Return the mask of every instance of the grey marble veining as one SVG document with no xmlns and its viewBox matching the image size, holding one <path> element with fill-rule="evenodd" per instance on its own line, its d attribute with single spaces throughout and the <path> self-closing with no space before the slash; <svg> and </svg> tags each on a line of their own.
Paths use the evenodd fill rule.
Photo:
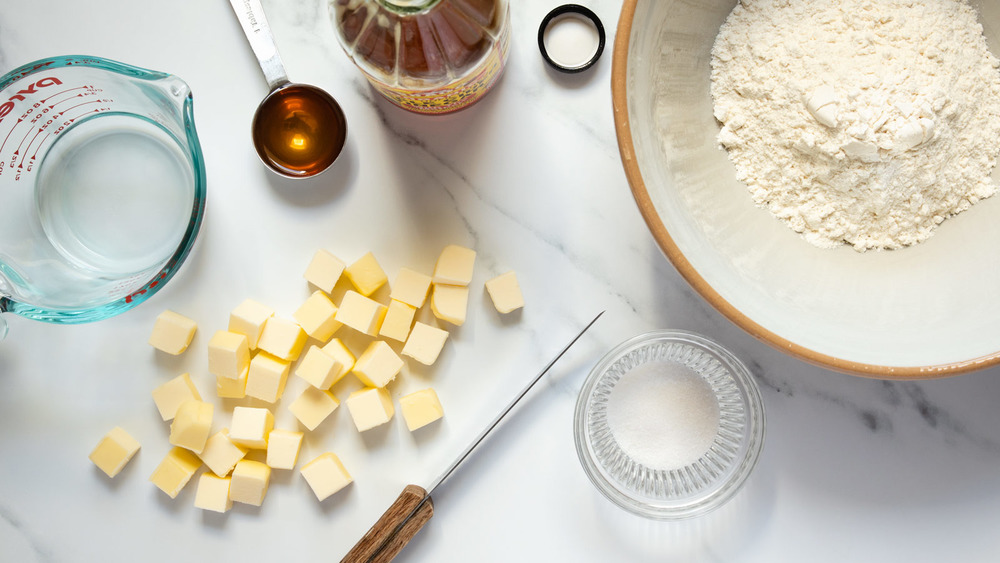
<svg viewBox="0 0 1000 563">
<path fill-rule="evenodd" d="M 433 519 L 401 556 L 400 561 L 921 561 L 996 561 L 998 545 L 990 531 L 1000 524 L 1000 368 L 938 381 L 892 382 L 858 378 L 821 369 L 772 348 L 731 324 L 688 285 L 655 245 L 634 203 L 619 160 L 611 107 L 611 54 L 620 1 L 588 2 L 603 20 L 609 39 L 601 62 L 585 75 L 565 77 L 546 69 L 536 49 L 537 24 L 555 2 L 514 2 L 510 60 L 501 82 L 480 104 L 458 114 L 431 119 L 402 112 L 377 96 L 336 43 L 324 0 L 264 3 L 291 79 L 327 88 L 348 111 L 349 138 L 343 159 L 319 178 L 298 184 L 270 176 L 251 151 L 248 120 L 267 89 L 227 4 L 177 1 L 169 10 L 115 0 L 79 6 L 60 0 L 4 4 L 0 21 L 0 71 L 53 54 L 92 54 L 177 73 L 192 85 L 211 189 L 204 227 L 191 258 L 163 291 L 132 312 L 92 325 L 61 327 L 10 317 L 11 333 L 0 349 L 0 561 L 271 560 L 340 558 L 408 482 L 428 483 L 579 327 L 600 310 L 608 311 L 441 490 Z M 427 433 L 411 435 L 400 423 L 360 437 L 343 409 L 307 439 L 306 456 L 333 449 L 348 464 L 356 483 L 320 504 L 295 472 L 277 474 L 262 508 L 238 507 L 226 515 L 205 515 L 193 507 L 193 486 L 171 501 L 146 480 L 167 450 L 167 430 L 148 397 L 153 386 L 186 370 L 210 391 L 204 347 L 238 300 L 251 296 L 289 315 L 309 294 L 300 273 L 317 247 L 351 258 L 373 250 L 388 271 L 403 266 L 429 269 L 442 245 L 452 242 L 474 246 L 478 253 L 475 284 L 511 268 L 517 271 L 529 305 L 514 317 L 500 317 L 478 291 L 470 300 L 470 320 L 454 331 L 438 365 L 405 373 L 405 389 L 434 385 L 445 404 L 446 418 Z M 581 470 L 573 444 L 572 417 L 578 390 L 600 355 L 630 336 L 660 327 L 697 331 L 721 343 L 746 363 L 761 388 L 767 413 L 767 434 L 761 461 L 744 491 L 722 510 L 696 522 L 664 523 L 633 517 L 602 498 Z M 155 355 L 145 342 L 154 317 L 167 307 L 197 318 L 200 329 L 189 353 L 175 359 Z M 109 482 L 86 458 L 98 439 L 115 424 L 128 428 L 144 446 L 120 477 Z M 277 409 L 278 425 L 295 425 L 286 410 Z M 291 377 L 287 394 L 301 390 Z"/>
</svg>

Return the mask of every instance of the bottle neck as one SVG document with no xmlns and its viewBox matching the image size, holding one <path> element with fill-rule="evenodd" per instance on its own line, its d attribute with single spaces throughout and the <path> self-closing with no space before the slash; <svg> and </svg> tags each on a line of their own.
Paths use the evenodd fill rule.
<svg viewBox="0 0 1000 563">
<path fill-rule="evenodd" d="M 402 14 L 406 14 L 413 13 L 429 9 L 441 0 L 378 0 L 376 1 L 390 11 Z"/>
</svg>

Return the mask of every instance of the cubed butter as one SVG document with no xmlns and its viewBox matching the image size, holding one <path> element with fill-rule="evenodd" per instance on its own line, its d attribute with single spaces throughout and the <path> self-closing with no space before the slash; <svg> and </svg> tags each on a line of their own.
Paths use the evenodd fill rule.
<svg viewBox="0 0 1000 563">
<path fill-rule="evenodd" d="M 386 306 L 354 291 L 348 290 L 342 300 L 335 317 L 337 321 L 355 330 L 371 336 L 376 336 L 387 312 Z"/>
<path fill-rule="evenodd" d="M 258 343 L 258 348 L 274 356 L 287 361 L 295 361 L 299 356 L 308 338 L 307 334 L 297 322 L 276 316 L 269 319 L 265 325 Z"/>
<path fill-rule="evenodd" d="M 268 319 L 274 316 L 274 310 L 262 304 L 251 299 L 246 299 L 230 313 L 228 331 L 247 336 L 249 349 L 254 351 L 257 347 L 261 332 Z"/>
<path fill-rule="evenodd" d="M 322 342 L 327 342 L 342 325 L 335 318 L 337 308 L 327 294 L 321 291 L 316 291 L 293 313 L 293 317 L 309 336 Z"/>
<path fill-rule="evenodd" d="M 221 398 L 227 398 L 238 399 L 246 397 L 246 389 L 248 374 L 248 369 L 238 379 L 231 379 L 227 377 L 216 377 L 216 386 L 217 396 Z"/>
<path fill-rule="evenodd" d="M 208 367 L 209 373 L 218 377 L 226 377 L 232 379 L 239 379 L 247 369 L 250 361 L 250 354 L 247 335 L 221 330 L 215 333 L 209 343 L 208 350 Z"/>
<path fill-rule="evenodd" d="M 337 456 L 330 451 L 319 456 L 302 467 L 300 472 L 318 499 L 322 501 L 345 487 L 353 481 L 351 476 Z"/>
<path fill-rule="evenodd" d="M 148 342 L 155 348 L 171 355 L 179 355 L 187 349 L 193 338 L 198 325 L 191 319 L 169 310 L 164 310 L 157 318 L 154 324 L 153 330 Z"/>
<path fill-rule="evenodd" d="M 245 457 L 247 453 L 247 449 L 231 441 L 229 437 L 228 429 L 223 429 L 210 437 L 202 451 L 198 456 L 211 471 L 218 476 L 226 476 L 231 472 L 236 463 Z"/>
<path fill-rule="evenodd" d="M 257 461 L 244 459 L 238 462 L 232 473 L 229 496 L 232 501 L 257 506 L 261 505 L 268 489 L 272 469 L 265 464 Z"/>
<path fill-rule="evenodd" d="M 361 382 L 368 386 L 375 387 L 384 387 L 395 378 L 405 364 L 386 342 L 377 340 L 370 343 L 366 350 L 358 357 L 352 370 Z"/>
<path fill-rule="evenodd" d="M 412 432 L 443 417 L 443 410 L 436 392 L 431 387 L 404 396 L 399 399 L 400 409 L 408 429 Z"/>
<path fill-rule="evenodd" d="M 195 454 L 184 448 L 174 447 L 168 453 L 151 475 L 149 480 L 170 497 L 175 498 L 203 463 Z"/>
<path fill-rule="evenodd" d="M 199 393 L 188 373 L 184 373 L 162 384 L 153 390 L 152 395 L 155 404 L 163 420 L 168 421 L 173 419 L 179 406 L 183 403 L 190 400 L 202 400 Z"/>
<path fill-rule="evenodd" d="M 399 272 L 392 286 L 389 298 L 406 303 L 416 308 L 422 307 L 426 299 L 432 281 L 431 277 L 411 269 L 403 267 Z"/>
<path fill-rule="evenodd" d="M 295 375 L 303 379 L 315 388 L 324 390 L 329 389 L 345 372 L 342 364 L 317 346 L 312 346 L 297 365 L 295 371 Z"/>
<path fill-rule="evenodd" d="M 105 435 L 91 453 L 89 459 L 109 477 L 115 477 L 126 465 L 140 448 L 140 443 L 120 427 L 115 427 Z"/>
<path fill-rule="evenodd" d="M 344 270 L 344 274 L 357 289 L 359 293 L 367 297 L 371 295 L 387 282 L 387 276 L 372 253 L 368 252 L 363 256 Z"/>
<path fill-rule="evenodd" d="M 474 250 L 457 245 L 448 245 L 442 251 L 435 265 L 433 276 L 433 283 L 464 286 L 468 285 L 472 279 L 476 254 Z"/>
<path fill-rule="evenodd" d="M 323 291 L 330 294 L 339 280 L 345 268 L 345 263 L 328 251 L 322 249 L 315 252 L 313 257 L 304 274 L 305 279 L 311 284 Z"/>
<path fill-rule="evenodd" d="M 447 331 L 418 321 L 414 325 L 409 337 L 401 350 L 402 354 L 412 358 L 425 365 L 431 365 L 435 363 L 449 335 Z"/>
<path fill-rule="evenodd" d="M 341 378 L 353 368 L 356 360 L 353 354 L 339 338 L 334 338 L 329 342 L 323 346 L 322 351 L 334 358 L 342 367 L 341 371 L 337 374 L 335 382 Z"/>
<path fill-rule="evenodd" d="M 520 286 L 514 271 L 509 271 L 485 282 L 485 287 L 497 311 L 503 314 L 507 314 L 524 306 L 524 301 Z"/>
<path fill-rule="evenodd" d="M 274 425 L 273 415 L 268 408 L 244 407 L 237 406 L 233 410 L 231 427 L 229 433 L 229 439 L 236 444 L 251 449 L 267 449 L 267 438 Z"/>
<path fill-rule="evenodd" d="M 170 426 L 169 443 L 173 445 L 185 448 L 197 454 L 203 450 L 210 434 L 214 408 L 213 404 L 198 400 L 189 400 L 180 405 Z"/>
<path fill-rule="evenodd" d="M 392 339 L 401 342 L 405 342 L 408 335 L 416 313 L 416 308 L 413 306 L 398 300 L 391 299 L 387 309 L 387 313 L 379 331 L 379 336 Z"/>
<path fill-rule="evenodd" d="M 369 387 L 353 392 L 346 400 L 347 407 L 358 430 L 365 431 L 390 421 L 395 411 L 388 391 L 383 388 Z"/>
<path fill-rule="evenodd" d="M 297 461 L 304 435 L 302 432 L 279 429 L 273 429 L 269 435 L 266 456 L 266 464 L 273 469 L 293 469 Z"/>
<path fill-rule="evenodd" d="M 328 391 L 309 386 L 289 405 L 288 409 L 304 427 L 312 431 L 330 415 L 339 406 L 339 402 L 333 394 Z"/>
<path fill-rule="evenodd" d="M 204 473 L 199 477 L 194 504 L 196 508 L 222 513 L 227 512 L 232 506 L 232 501 L 229 497 L 231 479 L 228 477 L 222 477 L 209 473 Z"/>
<path fill-rule="evenodd" d="M 281 359 L 259 350 L 250 363 L 245 390 L 245 395 L 271 403 L 277 402 L 283 394 L 290 369 L 290 362 Z"/>
<path fill-rule="evenodd" d="M 467 286 L 460 286 L 434 283 L 431 298 L 431 309 L 436 317 L 457 326 L 461 326 L 465 322 L 469 295 L 469 290 Z"/>
</svg>

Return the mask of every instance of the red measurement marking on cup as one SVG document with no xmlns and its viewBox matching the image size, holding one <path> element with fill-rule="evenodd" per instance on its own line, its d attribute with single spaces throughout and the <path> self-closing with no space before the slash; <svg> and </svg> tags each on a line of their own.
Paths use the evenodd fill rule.
<svg viewBox="0 0 1000 563">
<path fill-rule="evenodd" d="M 62 116 L 69 111 L 78 107 L 89 104 L 108 102 L 112 100 L 108 100 L 96 99 L 98 100 L 93 100 L 85 102 L 80 103 L 65 109 L 61 111 L 58 115 Z"/>
<path fill-rule="evenodd" d="M 22 120 L 18 119 L 14 126 L 9 130 L 2 144 L 0 144 L 0 154 L 2 154 L 4 148 L 11 135 L 16 127 L 20 124 Z"/>
<path fill-rule="evenodd" d="M 147 290 L 152 289 L 158 286 L 161 280 L 166 277 L 166 273 L 161 272 L 155 279 L 142 288 L 128 295 L 124 298 L 126 303 L 131 303 L 134 299 L 143 294 L 147 293 Z"/>
<path fill-rule="evenodd" d="M 47 98 L 41 100 L 42 103 L 46 103 L 50 100 L 62 94 L 73 91 L 83 89 L 94 88 L 90 85 L 85 85 L 78 87 L 72 88 L 55 93 L 51 95 Z M 80 93 L 75 96 L 81 95 Z"/>
<path fill-rule="evenodd" d="M 48 106 L 51 109 L 55 109 L 55 107 L 66 102 L 77 101 L 76 99 L 85 96 L 84 92 L 72 96 L 59 101 L 55 102 Z"/>
<path fill-rule="evenodd" d="M 45 141 L 51 133 L 46 132 L 46 134 L 39 143 L 31 157 L 28 166 L 27 171 L 31 171 L 37 158 L 38 152 L 44 144 Z"/>
<path fill-rule="evenodd" d="M 45 130 L 40 127 L 31 140 L 25 148 L 25 156 L 30 150 L 31 146 L 34 142 L 37 137 Z M 23 170 L 25 162 L 23 157 L 19 164 L 18 168 Z M 27 171 L 30 171 L 30 165 Z M 37 148 L 36 151 L 37 154 Z"/>
</svg>

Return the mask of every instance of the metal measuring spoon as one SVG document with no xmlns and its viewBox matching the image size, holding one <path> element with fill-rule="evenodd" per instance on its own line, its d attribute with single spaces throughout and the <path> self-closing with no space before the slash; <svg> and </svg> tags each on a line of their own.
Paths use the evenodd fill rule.
<svg viewBox="0 0 1000 563">
<path fill-rule="evenodd" d="M 274 172 L 290 178 L 300 178 L 313 176 L 327 169 L 340 154 L 346 141 L 347 125 L 342 109 L 330 95 L 321 89 L 311 85 L 290 83 L 259 0 L 229 0 L 267 81 L 270 92 L 256 109 L 252 124 L 252 137 L 255 148 L 261 160 Z"/>
</svg>

